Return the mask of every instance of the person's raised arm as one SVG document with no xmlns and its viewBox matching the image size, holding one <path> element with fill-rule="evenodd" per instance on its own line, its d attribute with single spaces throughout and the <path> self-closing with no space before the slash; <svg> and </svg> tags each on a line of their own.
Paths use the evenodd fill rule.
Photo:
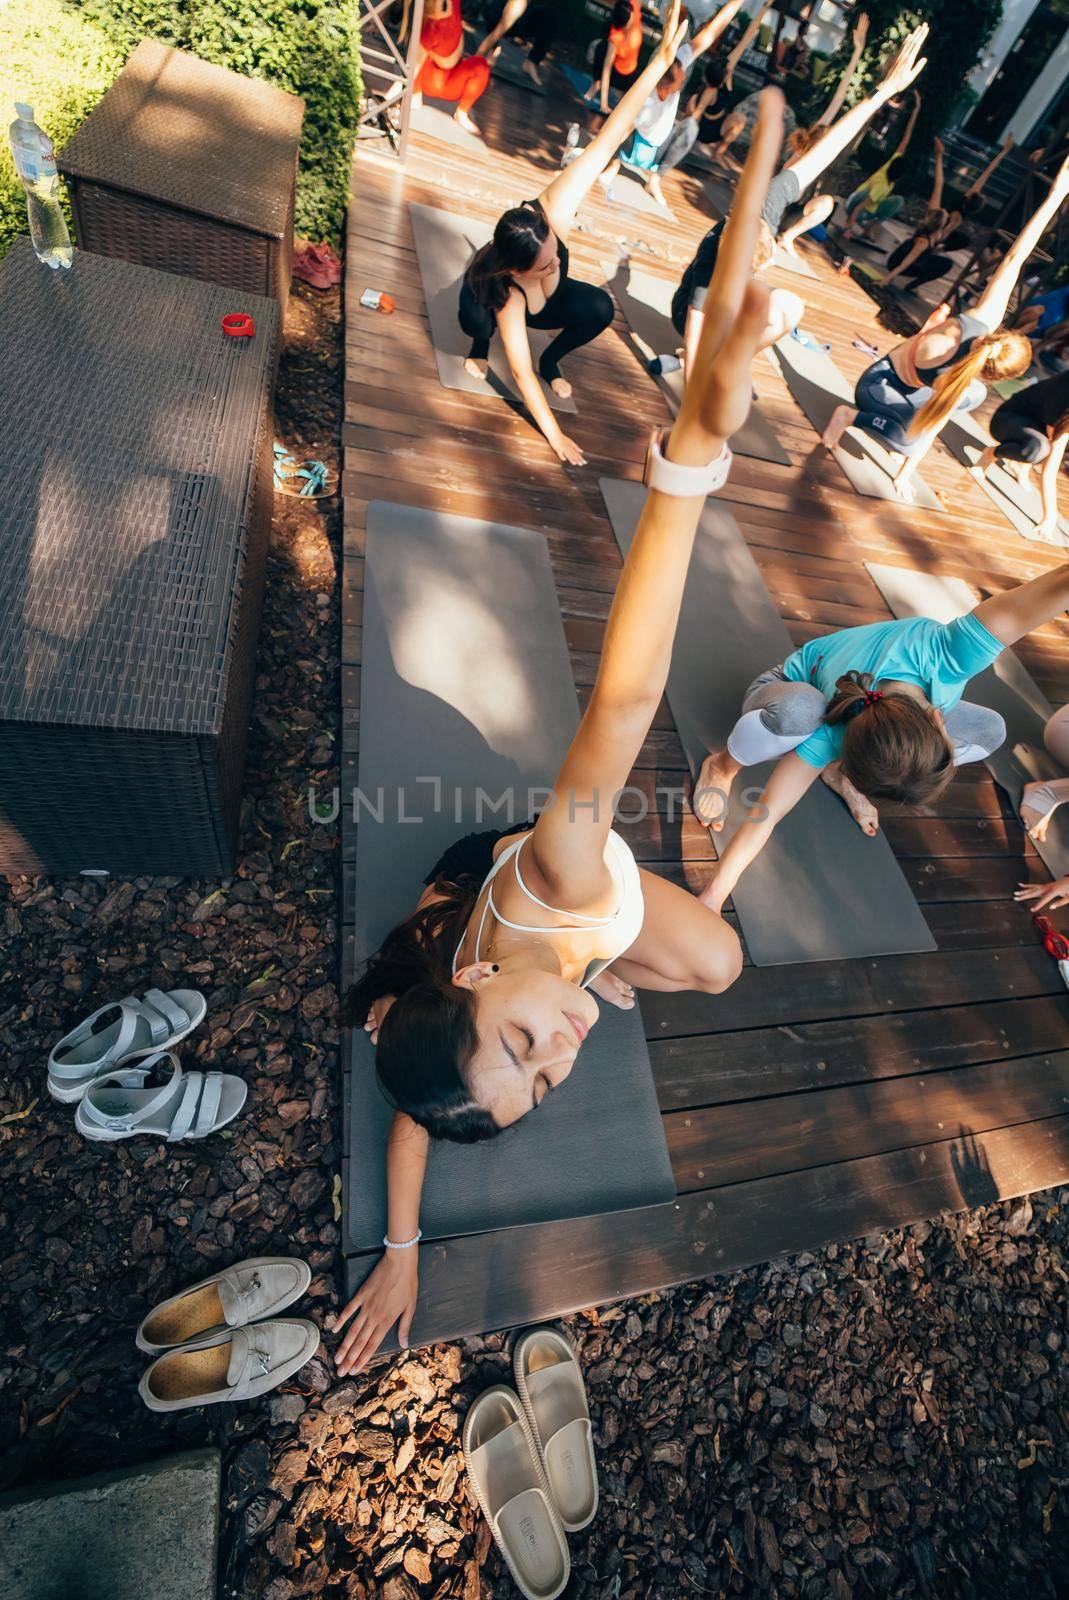
<svg viewBox="0 0 1069 1600">
<path fill-rule="evenodd" d="M 398 1323 L 398 1344 L 406 1348 L 418 1295 L 418 1243 L 420 1202 L 429 1146 L 428 1133 L 400 1111 L 394 1117 L 387 1143 L 388 1242 L 381 1258 L 357 1292 L 332 1320 L 334 1330 L 350 1325 L 334 1357 L 339 1375 L 360 1371 L 374 1355 L 392 1326 Z"/>
<path fill-rule="evenodd" d="M 976 197 L 981 194 L 990 178 L 1014 146 L 1015 142 L 1013 136 L 1009 135 L 985 168 L 965 193 L 964 198 Z"/>
<path fill-rule="evenodd" d="M 560 460 L 579 467 L 586 464 L 580 447 L 561 430 L 533 366 L 522 293 L 514 288 L 504 307 L 497 314 L 497 324 L 505 354 L 521 395 L 532 418 Z"/>
<path fill-rule="evenodd" d="M 912 97 L 912 105 L 903 134 L 894 152 L 892 159 L 903 156 L 906 152 L 911 141 L 921 106 L 921 97 L 918 91 L 914 90 Z"/>
<path fill-rule="evenodd" d="M 1000 327 L 1005 318 L 1011 296 L 1021 273 L 1049 225 L 1057 214 L 1069 193 L 1069 157 L 1067 157 L 1052 182 L 1048 194 L 1005 254 L 973 308 L 973 314 L 992 330 Z"/>
<path fill-rule="evenodd" d="M 719 912 L 733 891 L 741 875 L 763 849 L 777 823 L 795 807 L 820 775 L 820 769 L 806 762 L 793 751 L 778 761 L 756 804 L 751 807 L 747 817 L 721 852 L 713 877 L 699 897 L 704 904 Z"/>
<path fill-rule="evenodd" d="M 874 91 L 838 119 L 810 149 L 789 161 L 786 165 L 797 174 L 800 191 L 804 191 L 857 137 L 879 108 L 890 99 L 908 89 L 927 63 L 920 53 L 928 34 L 928 24 L 923 24 L 909 35 L 884 78 Z"/>
<path fill-rule="evenodd" d="M 672 0 L 661 39 L 645 68 L 607 117 L 600 130 L 577 158 L 555 176 L 539 197 L 543 209 L 559 238 L 567 235 L 581 203 L 633 128 L 642 106 L 673 61 L 686 32 L 686 23 L 681 21 L 681 0 Z"/>
<path fill-rule="evenodd" d="M 708 296 L 698 359 L 662 454 L 668 463 L 695 469 L 698 482 L 673 493 L 649 489 L 609 614 L 598 674 L 587 709 L 555 782 L 553 802 L 541 813 L 530 844 L 543 883 L 560 886 L 572 896 L 597 893 L 604 880 L 604 845 L 612 822 L 612 799 L 626 784 L 664 692 L 687 571 L 708 487 L 708 469 L 722 458 L 726 440 L 743 424 L 751 403 L 751 362 L 768 319 L 769 290 L 751 278 L 763 202 L 783 143 L 783 99 L 777 89 L 762 93 L 756 129 L 724 231 Z"/>
<path fill-rule="evenodd" d="M 609 38 L 607 42 L 599 87 L 599 109 L 604 116 L 609 114 L 609 98 L 611 83 L 611 75 L 617 52 L 615 41 Z"/>
<path fill-rule="evenodd" d="M 862 12 L 854 25 L 852 53 L 830 101 L 814 125 L 818 127 L 828 127 L 840 113 L 847 92 L 866 44 L 869 24 L 868 13 Z"/>
<path fill-rule="evenodd" d="M 1035 629 L 1059 617 L 1069 606 L 1069 564 L 1064 564 L 1034 579 L 981 602 L 972 613 L 1002 645 L 1010 646 Z"/>
<path fill-rule="evenodd" d="M 744 0 L 729 0 L 701 26 L 691 39 L 692 59 L 696 60 L 710 49 L 724 33 L 742 6 Z"/>
<path fill-rule="evenodd" d="M 758 33 L 765 14 L 772 6 L 774 0 L 762 0 L 759 8 L 750 20 L 748 25 L 727 57 L 723 82 L 725 90 L 729 92 L 733 89 L 733 81 L 734 73 L 746 52 L 752 44 Z"/>
<path fill-rule="evenodd" d="M 934 140 L 933 184 L 927 202 L 928 210 L 935 210 L 941 208 L 944 179 L 944 147 L 942 139 L 937 136 Z"/>
</svg>

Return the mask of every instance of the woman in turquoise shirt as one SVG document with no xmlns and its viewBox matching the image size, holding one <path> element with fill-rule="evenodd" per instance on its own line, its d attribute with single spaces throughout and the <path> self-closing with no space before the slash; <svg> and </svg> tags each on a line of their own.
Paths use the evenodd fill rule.
<svg viewBox="0 0 1069 1600">
<path fill-rule="evenodd" d="M 945 625 L 924 617 L 885 622 L 845 630 L 811 641 L 752 683 L 725 749 L 705 757 L 693 795 L 694 813 L 717 833 L 722 828 L 731 784 L 742 768 L 771 760 L 778 762 L 758 802 L 722 852 L 715 875 L 700 899 L 719 911 L 747 866 L 759 853 L 775 824 L 799 802 L 819 774 L 843 799 L 864 831 L 873 836 L 879 827 L 875 799 L 884 798 L 915 805 L 933 802 L 946 789 L 958 764 L 983 758 L 1002 743 L 1006 729 L 998 714 L 962 699 L 968 680 L 989 666 L 1004 648 L 1069 608 L 1069 564 L 983 602 L 970 613 Z"/>
</svg>

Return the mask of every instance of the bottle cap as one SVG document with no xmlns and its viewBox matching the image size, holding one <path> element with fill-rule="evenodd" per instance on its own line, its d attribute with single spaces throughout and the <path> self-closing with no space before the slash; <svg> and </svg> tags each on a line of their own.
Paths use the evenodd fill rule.
<svg viewBox="0 0 1069 1600">
<path fill-rule="evenodd" d="M 19 102 L 14 102 L 15 109 L 19 117 L 32 122 L 34 118 L 33 108 L 25 103 Z"/>
</svg>

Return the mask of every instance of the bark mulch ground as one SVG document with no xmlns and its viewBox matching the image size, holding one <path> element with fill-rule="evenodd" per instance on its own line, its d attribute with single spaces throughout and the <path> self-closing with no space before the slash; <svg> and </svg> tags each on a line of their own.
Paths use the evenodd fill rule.
<svg viewBox="0 0 1069 1600">
<path fill-rule="evenodd" d="M 0 1266 L 0 1486 L 54 1479 L 212 1442 L 225 1454 L 221 1595 L 281 1600 L 320 1594 L 357 1600 L 483 1600 L 513 1592 L 465 1493 L 457 1424 L 470 1397 L 508 1372 L 501 1335 L 400 1357 L 348 1382 L 335 1381 L 327 1349 L 267 1402 L 156 1417 L 139 1405 L 133 1331 L 149 1304 L 222 1265 L 256 1253 L 299 1253 L 313 1265 L 313 1286 L 300 1312 L 321 1320 L 332 1306 L 338 1266 L 336 1007 L 337 855 L 333 830 L 308 821 L 307 784 L 334 784 L 338 659 L 338 505 L 279 500 L 270 566 L 239 872 L 228 882 L 0 882 L 0 1228 L 6 1243 Z M 1067 1206 L 1056 1194 L 980 1210 L 569 1319 L 588 1380 L 602 1479 L 602 1506 L 591 1530 L 573 1538 L 573 1596 L 618 1600 L 687 1596 L 1051 1598 L 1066 1593 L 1067 1259 Z M 43 1090 L 47 1048 L 73 1021 L 111 996 L 179 983 L 201 987 L 211 1003 L 207 1022 L 181 1051 L 186 1064 L 237 1070 L 250 1081 L 249 1104 L 230 1131 L 199 1146 L 85 1145 Z M 292 449 L 338 462 L 339 297 L 298 290 L 291 307 L 280 391 L 279 435 Z"/>
</svg>

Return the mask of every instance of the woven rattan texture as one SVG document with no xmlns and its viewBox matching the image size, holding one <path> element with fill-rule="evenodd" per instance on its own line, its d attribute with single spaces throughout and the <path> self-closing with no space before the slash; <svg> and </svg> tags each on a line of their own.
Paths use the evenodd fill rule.
<svg viewBox="0 0 1069 1600">
<path fill-rule="evenodd" d="M 103 184 L 282 240 L 289 225 L 304 101 L 282 90 L 204 62 L 153 40 L 142 40 L 113 85 L 59 154 L 60 169 L 73 178 Z"/>
<path fill-rule="evenodd" d="M 238 819 L 271 515 L 271 403 L 277 365 L 280 315 L 276 302 L 78 251 L 71 273 L 52 273 L 20 239 L 0 267 L 0 433 L 7 470 L 0 476 L 0 869 L 218 874 L 231 866 Z M 252 313 L 257 328 L 252 340 L 226 339 L 219 319 L 233 310 Z"/>
</svg>

